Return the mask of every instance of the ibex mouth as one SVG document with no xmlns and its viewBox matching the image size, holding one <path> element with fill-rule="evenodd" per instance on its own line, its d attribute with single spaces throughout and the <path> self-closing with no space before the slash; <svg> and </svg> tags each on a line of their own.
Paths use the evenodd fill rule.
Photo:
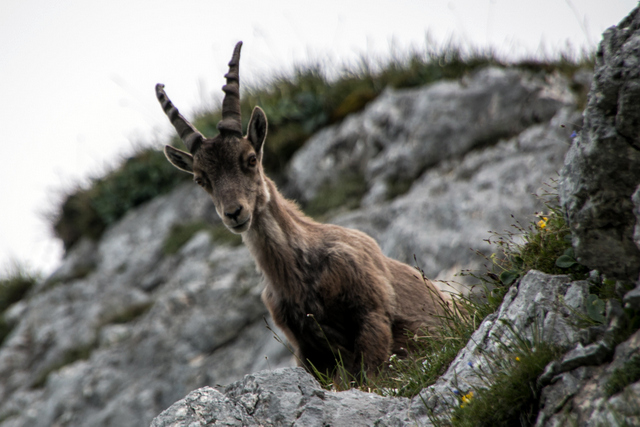
<svg viewBox="0 0 640 427">
<path fill-rule="evenodd" d="M 237 234 L 239 234 L 249 229 L 251 217 L 249 217 L 243 222 L 242 223 L 235 226 L 231 226 L 227 225 L 227 228 L 231 231 Z"/>
</svg>

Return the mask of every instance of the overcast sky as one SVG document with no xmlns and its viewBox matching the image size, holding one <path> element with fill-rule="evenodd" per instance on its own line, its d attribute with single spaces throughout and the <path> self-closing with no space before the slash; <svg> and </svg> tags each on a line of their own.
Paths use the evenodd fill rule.
<svg viewBox="0 0 640 427">
<path fill-rule="evenodd" d="M 54 239 L 44 215 L 60 203 L 63 192 L 112 166 L 138 142 L 161 141 L 170 132 L 169 123 L 154 98 L 154 85 L 162 81 L 175 104 L 187 115 L 209 103 L 219 92 L 234 43 L 243 39 L 242 80 L 256 82 L 275 72 L 291 69 L 293 64 L 318 60 L 331 66 L 357 61 L 358 57 L 386 57 L 392 51 L 425 48 L 428 39 L 442 43 L 452 38 L 464 46 L 492 47 L 505 57 L 512 58 L 581 49 L 595 49 L 603 31 L 623 19 L 638 2 L 631 0 L 349 0 L 313 2 L 297 1 L 128 0 L 1 0 L 0 7 L 0 133 L 3 157 L 0 169 L 0 270 L 16 259 L 44 271 L 52 271 L 62 258 L 62 245 Z"/>
</svg>

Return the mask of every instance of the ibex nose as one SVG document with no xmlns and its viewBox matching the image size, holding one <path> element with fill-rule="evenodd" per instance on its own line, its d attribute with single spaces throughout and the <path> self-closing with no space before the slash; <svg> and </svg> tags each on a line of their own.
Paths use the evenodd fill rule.
<svg viewBox="0 0 640 427">
<path fill-rule="evenodd" d="M 237 222 L 237 219 L 243 208 L 241 207 L 243 206 L 238 206 L 236 210 L 233 212 L 225 212 L 225 216 Z"/>
</svg>

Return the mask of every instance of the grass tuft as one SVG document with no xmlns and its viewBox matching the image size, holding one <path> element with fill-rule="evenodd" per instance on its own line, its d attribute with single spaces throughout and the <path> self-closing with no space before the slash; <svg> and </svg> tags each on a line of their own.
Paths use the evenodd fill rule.
<svg viewBox="0 0 640 427">
<path fill-rule="evenodd" d="M 172 255 L 176 253 L 198 232 L 204 230 L 208 232 L 214 242 L 225 245 L 234 246 L 239 246 L 242 242 L 242 238 L 238 235 L 233 233 L 226 228 L 222 223 L 214 226 L 198 220 L 192 222 L 173 225 L 163 243 L 163 251 L 165 255 Z"/>
<path fill-rule="evenodd" d="M 316 196 L 304 207 L 305 212 L 309 215 L 317 218 L 335 209 L 342 209 L 349 210 L 359 208 L 361 200 L 367 190 L 367 184 L 364 176 L 360 173 L 355 171 L 347 173 L 335 181 L 324 183 L 319 189 Z"/>
<path fill-rule="evenodd" d="M 589 270 L 577 262 L 571 243 L 571 233 L 563 214 L 558 205 L 556 187 L 549 185 L 551 191 L 544 195 L 548 198 L 544 203 L 549 213 L 536 213 L 537 220 L 525 227 L 516 221 L 512 226 L 513 230 L 507 230 L 501 233 L 493 232 L 491 238 L 484 240 L 491 244 L 497 245 L 499 252 L 491 255 L 489 259 L 494 269 L 488 276 L 493 280 L 509 286 L 529 271 L 534 269 L 549 274 L 568 274 L 575 280 L 582 280 L 587 278 Z"/>
<path fill-rule="evenodd" d="M 4 312 L 13 304 L 24 298 L 32 287 L 36 284 L 39 279 L 39 275 L 30 271 L 24 266 L 14 262 L 4 273 L 4 277 L 0 278 L 0 346 L 13 328 L 4 318 Z"/>
<path fill-rule="evenodd" d="M 605 396 L 610 397 L 624 390 L 625 387 L 640 380 L 640 354 L 634 354 L 629 360 L 625 362 L 623 366 L 614 370 L 609 379 L 605 385 Z"/>
<path fill-rule="evenodd" d="M 505 427 L 534 425 L 539 410 L 540 388 L 536 381 L 548 364 L 562 353 L 550 344 L 543 341 L 531 342 L 518 337 L 510 348 L 506 348 L 498 354 L 484 356 L 488 362 L 481 368 L 476 368 L 478 376 L 489 386 L 475 389 L 461 397 L 458 406 L 454 407 L 447 420 L 441 423 L 459 427 L 503 426 Z"/>
<path fill-rule="evenodd" d="M 105 229 L 123 217 L 126 212 L 159 195 L 166 193 L 183 180 L 189 178 L 189 174 L 181 172 L 168 163 L 162 151 L 149 147 L 141 149 L 104 177 L 92 179 L 91 186 L 87 188 L 79 188 L 66 197 L 58 213 L 53 220 L 53 228 L 55 235 L 63 241 L 66 251 L 73 247 L 83 235 L 95 240 L 99 239 Z"/>
</svg>

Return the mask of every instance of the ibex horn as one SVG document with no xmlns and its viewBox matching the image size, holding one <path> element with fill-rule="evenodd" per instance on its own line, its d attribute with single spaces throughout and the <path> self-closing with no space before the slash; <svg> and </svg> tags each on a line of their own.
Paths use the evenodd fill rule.
<svg viewBox="0 0 640 427">
<path fill-rule="evenodd" d="M 231 61 L 229 63 L 229 71 L 225 76 L 227 83 L 222 89 L 225 93 L 222 109 L 222 118 L 217 127 L 221 134 L 234 134 L 242 138 L 242 128 L 240 104 L 239 83 L 239 65 L 242 42 L 238 42 L 235 47 Z"/>
<path fill-rule="evenodd" d="M 204 136 L 190 123 L 182 116 L 165 93 L 163 84 L 156 84 L 156 95 L 164 111 L 169 118 L 181 139 L 192 154 L 196 152 L 200 146 L 204 138 Z"/>
</svg>

